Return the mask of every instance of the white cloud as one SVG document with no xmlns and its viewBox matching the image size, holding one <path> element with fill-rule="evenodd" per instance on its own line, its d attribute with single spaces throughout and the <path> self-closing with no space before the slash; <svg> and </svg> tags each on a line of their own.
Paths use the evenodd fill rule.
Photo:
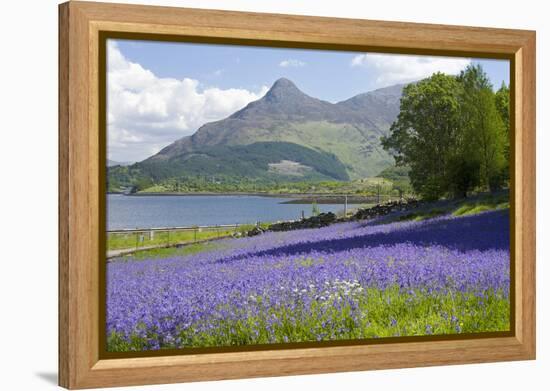
<svg viewBox="0 0 550 391">
<path fill-rule="evenodd" d="M 262 97 L 269 88 L 265 86 L 256 92 L 238 88 L 224 89 L 213 87 L 203 88 L 198 80 L 187 78 L 181 79 L 157 77 L 154 73 L 125 58 L 118 48 L 115 42 L 109 42 L 107 75 L 108 85 L 108 158 L 118 161 L 138 161 L 146 158 L 177 139 L 195 132 L 199 127 L 208 122 L 222 119 L 245 106 L 249 103 Z"/>
<path fill-rule="evenodd" d="M 350 65 L 353 67 L 363 67 L 376 74 L 376 83 L 379 85 L 386 85 L 417 80 L 430 76 L 436 72 L 440 72 L 448 74 L 457 74 L 471 63 L 471 59 L 465 58 L 440 57 L 407 55 L 379 54 L 367 53 L 358 55 L 353 58 Z"/>
<path fill-rule="evenodd" d="M 305 62 L 295 59 L 288 59 L 280 62 L 279 65 L 281 67 L 303 67 L 307 64 Z"/>
</svg>

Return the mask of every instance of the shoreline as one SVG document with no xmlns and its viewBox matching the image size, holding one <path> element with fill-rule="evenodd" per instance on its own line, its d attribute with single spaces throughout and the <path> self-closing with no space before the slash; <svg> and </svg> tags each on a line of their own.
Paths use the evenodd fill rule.
<svg viewBox="0 0 550 391">
<path fill-rule="evenodd" d="M 336 204 L 340 205 L 346 203 L 349 205 L 377 204 L 377 196 L 347 196 L 347 203 L 346 201 L 346 195 L 304 195 L 297 198 L 282 202 L 282 204 L 297 204 L 295 205 L 305 204 L 303 205 L 316 203 L 317 204 Z"/>
<path fill-rule="evenodd" d="M 170 196 L 253 196 L 277 198 L 288 198 L 288 201 L 282 202 L 285 204 L 309 204 L 313 203 L 322 204 L 344 204 L 346 195 L 344 194 L 316 193 L 277 193 L 255 192 L 225 192 L 221 193 L 215 192 L 197 192 L 189 193 L 167 192 L 160 193 L 150 192 L 145 192 L 141 193 L 134 193 L 130 194 L 118 193 L 106 193 L 109 195 L 120 195 L 132 197 L 155 196 L 165 197 Z M 348 204 L 353 204 L 376 203 L 376 196 L 365 196 L 347 195 L 348 199 Z"/>
</svg>

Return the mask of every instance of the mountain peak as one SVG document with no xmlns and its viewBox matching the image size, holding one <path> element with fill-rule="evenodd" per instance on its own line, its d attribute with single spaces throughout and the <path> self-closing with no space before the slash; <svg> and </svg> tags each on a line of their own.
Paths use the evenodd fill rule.
<svg viewBox="0 0 550 391">
<path fill-rule="evenodd" d="M 290 80 L 286 78 L 278 78 L 272 86 L 270 90 L 267 92 L 266 96 L 268 100 L 274 100 L 287 99 L 291 97 L 305 96 L 305 94 Z"/>
<path fill-rule="evenodd" d="M 380 136 L 387 134 L 399 111 L 400 88 L 388 89 L 360 95 L 335 104 L 312 97 L 303 92 L 289 79 L 281 78 L 275 81 L 265 96 L 250 103 L 225 119 L 204 124 L 192 135 L 179 139 L 145 161 L 131 167 L 135 169 L 145 164 L 143 173 L 158 168 L 158 175 L 179 177 L 210 174 L 252 175 L 270 181 L 279 176 L 288 180 L 289 176 L 278 171 L 274 172 L 269 165 L 258 162 L 292 165 L 299 164 L 314 168 L 321 177 L 327 177 L 326 168 L 338 164 L 344 164 L 348 176 L 352 178 L 362 178 L 376 175 L 384 168 L 392 163 L 392 158 L 380 145 Z M 318 152 L 329 153 L 334 162 L 322 160 L 320 165 L 306 164 L 304 159 L 312 157 Z M 331 178 L 340 179 L 329 174 Z"/>
<path fill-rule="evenodd" d="M 290 80 L 286 78 L 282 77 L 275 81 L 271 89 L 284 88 L 297 88 L 295 84 Z"/>
</svg>

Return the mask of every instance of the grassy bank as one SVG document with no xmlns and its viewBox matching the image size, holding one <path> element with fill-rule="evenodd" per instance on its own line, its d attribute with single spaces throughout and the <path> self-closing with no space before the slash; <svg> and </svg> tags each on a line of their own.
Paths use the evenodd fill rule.
<svg viewBox="0 0 550 391">
<path fill-rule="evenodd" d="M 121 256 L 117 257 L 115 261 L 138 261 L 154 259 L 161 259 L 175 257 L 181 257 L 195 254 L 203 252 L 212 251 L 223 248 L 223 244 L 217 241 L 202 241 L 204 242 L 191 243 L 181 246 L 161 247 L 149 249 L 145 249 Z"/>
<path fill-rule="evenodd" d="M 510 207 L 508 194 L 506 192 L 497 194 L 480 194 L 467 199 L 444 200 L 421 204 L 417 209 L 399 213 L 393 213 L 387 216 L 379 222 L 383 224 L 395 221 L 421 221 L 444 215 L 461 216 L 475 215 L 482 212 L 505 209 Z M 107 250 L 137 249 L 155 246 L 170 246 L 178 244 L 187 244 L 218 238 L 228 237 L 238 233 L 244 233 L 253 229 L 254 225 L 250 224 L 232 228 L 197 229 L 193 231 L 183 231 L 155 232 L 152 236 L 149 232 L 129 233 L 108 233 Z M 261 227 L 266 229 L 271 223 L 262 223 Z M 166 256 L 170 256 L 173 252 L 167 249 Z M 374 205 L 362 205 L 363 209 Z M 352 204 L 349 209 L 353 209 Z"/>
<path fill-rule="evenodd" d="M 505 209 L 510 207 L 510 203 L 508 194 L 503 194 L 499 195 L 487 195 L 478 199 L 468 200 L 461 202 L 459 206 L 451 212 L 455 216 L 462 216 L 471 215 L 487 211 Z"/>
<path fill-rule="evenodd" d="M 241 225 L 235 228 L 220 228 L 198 229 L 191 231 L 160 231 L 152 233 L 147 231 L 143 232 L 115 233 L 108 233 L 107 238 L 107 250 L 137 249 L 146 247 L 157 246 L 168 246 L 177 244 L 188 243 L 226 237 L 239 233 L 243 233 L 252 229 L 256 225 L 250 224 L 248 225 Z M 263 226 L 267 226 L 264 222 Z"/>
<path fill-rule="evenodd" d="M 474 215 L 483 212 L 506 209 L 510 207 L 509 197 L 507 192 L 503 192 L 496 194 L 480 194 L 467 199 L 460 199 L 444 200 L 422 204 L 415 210 L 403 213 L 399 213 L 382 220 L 383 223 L 394 221 L 420 221 L 448 214 L 456 217 L 463 216 Z"/>
<path fill-rule="evenodd" d="M 347 181 L 333 181 L 329 180 L 319 181 L 273 182 L 256 182 L 222 183 L 201 182 L 194 185 L 194 180 L 186 181 L 186 187 L 171 182 L 154 184 L 150 186 L 139 188 L 135 195 L 217 195 L 228 194 L 257 195 L 267 195 L 287 197 L 306 196 L 313 194 L 320 195 L 339 195 L 343 194 L 374 197 L 379 193 L 396 197 L 400 194 L 398 189 L 404 190 L 406 194 L 410 193 L 410 186 L 405 184 L 381 177 L 373 177 Z"/>
</svg>

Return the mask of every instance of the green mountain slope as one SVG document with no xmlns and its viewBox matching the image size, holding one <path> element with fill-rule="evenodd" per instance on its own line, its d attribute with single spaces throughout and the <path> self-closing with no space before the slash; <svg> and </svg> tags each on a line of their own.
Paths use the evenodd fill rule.
<svg viewBox="0 0 550 391">
<path fill-rule="evenodd" d="M 263 98 L 249 104 L 225 119 L 205 124 L 194 134 L 176 141 L 153 156 L 128 168 L 121 167 L 109 170 L 109 183 L 120 183 L 135 184 L 139 179 L 156 183 L 170 178 L 200 176 L 211 176 L 259 178 L 269 180 L 317 180 L 322 179 L 345 180 L 374 176 L 393 163 L 393 159 L 381 147 L 379 138 L 387 133 L 399 110 L 399 101 L 403 86 L 394 86 L 358 95 L 345 101 L 334 104 L 308 96 L 298 89 L 289 79 L 279 79 Z"/>
<path fill-rule="evenodd" d="M 293 143 L 277 142 L 258 142 L 247 145 L 236 145 L 230 146 L 222 145 L 208 146 L 187 154 L 183 157 L 177 157 L 162 161 L 156 160 L 148 160 L 138 165 L 141 173 L 155 181 L 159 181 L 189 173 L 206 176 L 248 177 L 277 176 L 299 177 L 303 179 L 332 179 L 349 180 L 345 167 L 335 156 L 325 152 L 319 152 Z M 295 162 L 286 166 L 296 166 L 294 170 L 290 168 L 285 171 L 285 162 Z"/>
</svg>

